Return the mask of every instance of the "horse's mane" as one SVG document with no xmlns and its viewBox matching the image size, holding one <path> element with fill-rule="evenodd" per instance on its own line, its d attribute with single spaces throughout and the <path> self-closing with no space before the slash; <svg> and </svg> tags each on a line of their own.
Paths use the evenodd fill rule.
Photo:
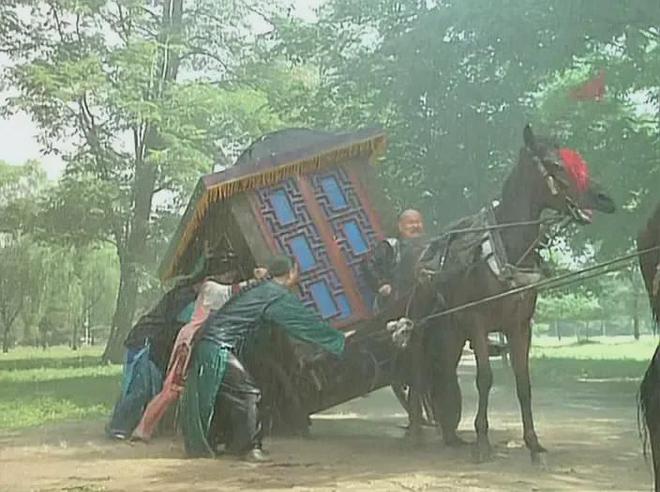
<svg viewBox="0 0 660 492">
<path fill-rule="evenodd" d="M 660 261 L 660 251 L 654 251 L 640 256 L 639 259 L 640 268 L 644 282 L 653 316 L 656 328 L 660 322 L 660 296 L 653 297 L 653 282 L 656 272 L 657 265 Z M 655 247 L 660 246 L 660 204 L 658 204 L 652 215 L 647 222 L 645 228 L 637 235 L 637 250 L 641 251 Z"/>
</svg>

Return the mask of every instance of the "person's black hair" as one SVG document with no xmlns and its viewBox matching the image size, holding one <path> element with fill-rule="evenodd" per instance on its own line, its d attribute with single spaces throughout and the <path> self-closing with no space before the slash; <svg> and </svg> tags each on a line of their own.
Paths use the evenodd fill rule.
<svg viewBox="0 0 660 492">
<path fill-rule="evenodd" d="M 274 257 L 268 262 L 268 266 L 267 268 L 270 276 L 277 277 L 288 274 L 294 267 L 294 263 L 293 259 L 287 256 L 283 255 L 279 255 Z"/>
</svg>

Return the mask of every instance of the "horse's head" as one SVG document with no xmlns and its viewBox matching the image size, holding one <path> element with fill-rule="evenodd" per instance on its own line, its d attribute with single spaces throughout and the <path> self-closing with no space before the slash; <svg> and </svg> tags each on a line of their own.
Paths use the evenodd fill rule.
<svg viewBox="0 0 660 492">
<path fill-rule="evenodd" d="M 532 189 L 536 192 L 535 199 L 542 209 L 548 208 L 573 217 L 577 221 L 583 224 L 591 222 L 591 217 L 594 210 L 612 214 L 616 208 L 614 202 L 591 177 L 588 166 L 577 151 L 567 148 L 562 148 L 554 142 L 548 139 L 535 136 L 530 125 L 526 125 L 523 132 L 524 146 L 521 151 L 520 165 L 532 166 L 532 174 L 538 183 L 530 183 Z"/>
</svg>

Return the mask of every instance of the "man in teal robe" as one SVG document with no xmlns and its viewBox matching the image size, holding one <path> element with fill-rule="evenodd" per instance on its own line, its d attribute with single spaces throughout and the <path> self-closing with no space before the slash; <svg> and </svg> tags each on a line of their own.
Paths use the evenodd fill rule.
<svg viewBox="0 0 660 492">
<path fill-rule="evenodd" d="M 202 329 L 200 339 L 194 350 L 193 357 L 181 403 L 182 427 L 187 455 L 192 457 L 215 456 L 215 443 L 210 435 L 217 400 L 222 411 L 222 421 L 228 423 L 229 433 L 225 442 L 227 451 L 253 461 L 266 461 L 262 449 L 262 434 L 257 405 L 262 394 L 241 361 L 253 347 L 258 337 L 271 328 L 282 329 L 290 336 L 302 341 L 314 344 L 337 356 L 343 353 L 344 345 L 344 334 L 323 321 L 315 312 L 305 307 L 290 289 L 296 284 L 298 277 L 298 268 L 288 257 L 276 257 L 271 261 L 268 269 L 273 279 L 249 286 L 231 299 L 208 319 Z"/>
</svg>

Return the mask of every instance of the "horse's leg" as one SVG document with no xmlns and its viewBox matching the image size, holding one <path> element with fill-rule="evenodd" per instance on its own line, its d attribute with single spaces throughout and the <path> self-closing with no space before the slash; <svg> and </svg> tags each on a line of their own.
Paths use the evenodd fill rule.
<svg viewBox="0 0 660 492">
<path fill-rule="evenodd" d="M 493 378 L 492 371 L 490 365 L 487 332 L 484 330 L 474 329 L 471 339 L 477 366 L 476 386 L 477 386 L 479 400 L 477 413 L 474 423 L 477 439 L 475 450 L 475 458 L 477 462 L 483 462 L 490 459 L 491 449 L 488 437 L 488 418 L 487 414 L 488 408 L 489 393 L 492 386 Z"/>
<path fill-rule="evenodd" d="M 409 414 L 409 406 L 408 397 L 405 390 L 404 385 L 399 383 L 394 383 L 390 386 L 393 392 L 403 409 Z"/>
<path fill-rule="evenodd" d="M 654 422 L 649 422 L 647 419 L 647 424 L 651 424 L 648 427 L 649 438 L 651 446 L 651 451 L 653 464 L 655 487 L 655 492 L 660 492 L 660 435 L 658 435 L 658 430 Z"/>
<path fill-rule="evenodd" d="M 410 354 L 412 358 L 410 366 L 411 370 L 411 379 L 409 387 L 408 400 L 408 405 L 409 425 L 407 435 L 413 442 L 417 442 L 422 438 L 423 404 L 422 400 L 424 392 L 423 376 L 423 359 L 424 357 L 423 348 L 420 337 L 413 335 L 410 344 Z"/>
<path fill-rule="evenodd" d="M 437 327 L 437 335 L 433 342 L 434 380 L 434 407 L 437 421 L 440 425 L 445 445 L 455 447 L 466 443 L 457 436 L 457 429 L 461 419 L 462 405 L 462 397 L 457 374 L 457 367 L 460 360 L 465 342 L 465 336 L 452 326 L 445 327 Z"/>
<path fill-rule="evenodd" d="M 531 454 L 532 462 L 539 463 L 541 459 L 541 453 L 547 452 L 539 443 L 534 426 L 531 404 L 531 388 L 529 370 L 529 351 L 531 339 L 531 325 L 527 321 L 526 326 L 522 326 L 507 338 L 509 339 L 511 354 L 511 361 L 516 381 L 517 394 L 520 405 L 523 423 L 523 435 L 524 441 Z"/>
</svg>

